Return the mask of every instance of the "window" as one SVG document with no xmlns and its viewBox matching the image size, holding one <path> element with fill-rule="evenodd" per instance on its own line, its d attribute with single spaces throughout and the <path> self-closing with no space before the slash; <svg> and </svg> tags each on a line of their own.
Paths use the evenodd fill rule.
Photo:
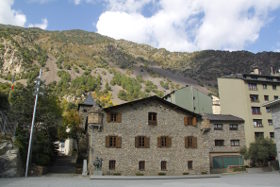
<svg viewBox="0 0 280 187">
<path fill-rule="evenodd" d="M 267 89 L 267 84 L 263 84 L 263 89 Z"/>
<path fill-rule="evenodd" d="M 259 102 L 259 100 L 258 95 L 252 94 L 250 94 L 250 98 L 251 102 Z"/>
<path fill-rule="evenodd" d="M 270 119 L 269 118 L 268 123 L 271 127 L 273 125 L 273 121 Z"/>
<path fill-rule="evenodd" d="M 276 90 L 277 86 L 276 85 L 272 85 L 272 89 L 275 90 Z"/>
<path fill-rule="evenodd" d="M 110 114 L 111 122 L 116 122 L 117 120 L 117 114 L 116 113 L 112 113 Z"/>
<path fill-rule="evenodd" d="M 162 137 L 158 137 L 158 147 L 162 148 L 165 147 L 171 147 L 171 138 L 167 136 L 160 136 Z"/>
<path fill-rule="evenodd" d="M 197 148 L 197 137 L 191 136 L 187 136 L 189 137 L 185 137 L 185 148 Z"/>
<path fill-rule="evenodd" d="M 278 99 L 278 96 L 274 96 L 274 100 Z"/>
<path fill-rule="evenodd" d="M 223 130 L 223 124 L 214 124 L 214 130 Z"/>
<path fill-rule="evenodd" d="M 230 124 L 229 126 L 229 130 L 238 130 L 238 124 Z"/>
<path fill-rule="evenodd" d="M 224 146 L 224 140 L 215 140 L 215 146 Z"/>
<path fill-rule="evenodd" d="M 268 95 L 264 95 L 264 99 L 265 101 L 269 101 L 269 96 Z"/>
<path fill-rule="evenodd" d="M 150 112 L 148 114 L 148 124 L 151 125 L 157 125 L 157 114 L 158 113 Z"/>
<path fill-rule="evenodd" d="M 274 138 L 274 132 L 270 132 L 270 138 Z"/>
<path fill-rule="evenodd" d="M 121 148 L 121 137 L 115 136 L 106 136 L 106 141 L 105 139 L 106 147 L 109 148 Z"/>
<path fill-rule="evenodd" d="M 193 161 L 188 161 L 188 168 L 189 170 L 193 169 Z"/>
<path fill-rule="evenodd" d="M 145 169 L 145 161 L 139 161 L 139 169 L 140 171 L 144 171 Z"/>
<path fill-rule="evenodd" d="M 248 86 L 249 90 L 257 90 L 257 84 L 253 83 L 248 83 Z"/>
<path fill-rule="evenodd" d="M 231 140 L 230 143 L 231 141 L 231 146 L 240 146 L 240 140 Z"/>
<path fill-rule="evenodd" d="M 150 142 L 148 137 L 142 136 L 138 136 L 136 137 L 135 138 L 135 147 L 138 148 L 149 148 L 149 143 L 150 145 L 149 141 Z"/>
<path fill-rule="evenodd" d="M 83 109 L 83 113 L 84 111 L 86 114 L 87 110 L 88 109 Z"/>
<path fill-rule="evenodd" d="M 112 122 L 121 123 L 121 113 L 117 113 L 113 112 L 114 113 L 107 113 L 107 121 L 108 123 Z"/>
<path fill-rule="evenodd" d="M 252 113 L 252 114 L 256 115 L 260 115 L 261 114 L 260 107 L 251 107 Z"/>
<path fill-rule="evenodd" d="M 255 139 L 260 138 L 264 138 L 264 132 L 255 132 Z"/>
<path fill-rule="evenodd" d="M 185 116 L 184 119 L 184 125 L 186 126 L 190 126 L 188 125 L 192 126 L 196 126 L 197 124 L 197 118 L 195 117 L 189 116 Z"/>
<path fill-rule="evenodd" d="M 109 170 L 115 170 L 116 161 L 114 160 L 109 160 Z"/>
<path fill-rule="evenodd" d="M 161 169 L 162 171 L 166 171 L 167 169 L 167 161 L 161 161 Z"/>
<path fill-rule="evenodd" d="M 253 119 L 253 125 L 255 128 L 262 127 L 263 127 L 262 120 L 263 119 Z"/>
</svg>

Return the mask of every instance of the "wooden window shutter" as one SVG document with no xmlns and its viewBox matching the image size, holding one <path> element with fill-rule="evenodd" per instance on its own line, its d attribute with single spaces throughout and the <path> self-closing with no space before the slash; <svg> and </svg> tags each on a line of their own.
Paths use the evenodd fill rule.
<svg viewBox="0 0 280 187">
<path fill-rule="evenodd" d="M 186 115 L 184 118 L 184 125 L 187 126 L 188 124 L 188 117 Z"/>
<path fill-rule="evenodd" d="M 121 123 L 122 119 L 122 114 L 121 113 L 117 113 L 117 117 L 116 121 L 117 123 Z"/>
<path fill-rule="evenodd" d="M 166 143 L 167 147 L 171 147 L 171 137 L 166 137 L 166 141 L 168 141 Z"/>
<path fill-rule="evenodd" d="M 158 137 L 157 140 L 157 144 L 160 149 L 161 147 L 161 137 Z"/>
<path fill-rule="evenodd" d="M 145 143 L 144 147 L 146 148 L 149 148 L 150 146 L 150 138 L 149 137 L 145 137 L 144 140 L 144 145 Z"/>
<path fill-rule="evenodd" d="M 192 148 L 197 148 L 197 137 L 192 137 Z"/>
<path fill-rule="evenodd" d="M 116 140 L 116 146 L 117 148 L 121 148 L 122 141 L 122 137 L 117 137 Z"/>
<path fill-rule="evenodd" d="M 135 138 L 135 147 L 138 148 L 139 148 L 139 137 L 137 135 Z"/>
<path fill-rule="evenodd" d="M 188 148 L 188 137 L 185 137 L 185 148 Z"/>
<path fill-rule="evenodd" d="M 108 123 L 111 122 L 111 114 L 109 113 L 105 114 L 107 115 L 107 121 Z"/>
<path fill-rule="evenodd" d="M 105 146 L 108 147 L 109 147 L 110 137 L 108 136 L 106 136 L 105 141 Z"/>
<path fill-rule="evenodd" d="M 192 125 L 195 126 L 197 125 L 197 119 L 198 118 L 194 117 L 192 119 Z"/>
</svg>

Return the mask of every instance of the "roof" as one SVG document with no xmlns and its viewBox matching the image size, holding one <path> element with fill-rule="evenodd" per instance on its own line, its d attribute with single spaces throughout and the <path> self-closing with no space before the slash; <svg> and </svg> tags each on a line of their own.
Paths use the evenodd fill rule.
<svg viewBox="0 0 280 187">
<path fill-rule="evenodd" d="M 246 81 L 254 82 L 258 83 L 256 82 L 271 83 L 280 83 L 280 76 L 274 75 L 269 75 L 253 74 L 230 74 L 232 75 L 228 75 L 221 78 L 239 79 Z"/>
<path fill-rule="evenodd" d="M 205 114 L 204 116 L 211 121 L 227 121 L 240 122 L 244 122 L 244 120 L 243 119 L 232 115 L 218 114 Z"/>
<path fill-rule="evenodd" d="M 78 107 L 79 109 L 80 107 L 81 106 L 99 106 L 94 100 L 91 95 L 90 92 L 84 102 L 79 104 Z"/>
<path fill-rule="evenodd" d="M 273 107 L 277 105 L 280 104 L 280 98 L 278 99 L 264 103 L 264 104 L 261 106 L 266 107 L 268 108 Z"/>
<path fill-rule="evenodd" d="M 143 102 L 148 101 L 158 101 L 175 109 L 182 111 L 182 112 L 190 114 L 197 117 L 201 117 L 202 116 L 198 114 L 190 111 L 186 109 L 174 104 L 163 99 L 157 96 L 152 96 L 148 97 L 145 97 L 147 98 L 140 99 L 125 103 L 118 105 L 113 106 L 105 108 L 104 107 L 104 111 L 111 111 L 109 110 L 120 108 L 126 106 L 132 105 L 134 104 Z"/>
</svg>

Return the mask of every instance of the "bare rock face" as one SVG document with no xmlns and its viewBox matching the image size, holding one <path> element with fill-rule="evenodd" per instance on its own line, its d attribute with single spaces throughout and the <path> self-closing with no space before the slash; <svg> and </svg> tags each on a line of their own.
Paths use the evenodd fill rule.
<svg viewBox="0 0 280 187">
<path fill-rule="evenodd" d="M 21 172 L 20 166 L 19 152 L 18 148 L 14 147 L 13 144 L 12 140 L 5 139 L 1 137 L 0 138 L 0 177 L 16 177 L 20 176 Z"/>
</svg>

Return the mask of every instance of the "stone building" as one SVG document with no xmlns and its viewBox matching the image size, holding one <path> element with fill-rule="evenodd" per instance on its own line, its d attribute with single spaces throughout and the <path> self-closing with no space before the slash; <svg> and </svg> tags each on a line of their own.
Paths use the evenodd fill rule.
<svg viewBox="0 0 280 187">
<path fill-rule="evenodd" d="M 223 115 L 207 114 L 202 117 L 204 118 L 203 123 L 204 125 L 207 124 L 210 126 L 209 133 L 210 134 L 209 139 L 209 151 L 210 167 L 212 172 L 219 172 L 228 167 L 234 165 L 243 165 L 244 161 L 242 156 L 240 154 L 240 148 L 245 146 L 244 120 L 238 117 L 231 115 Z"/>
<path fill-rule="evenodd" d="M 90 174 L 94 174 L 95 169 L 93 163 L 97 157 L 103 159 L 102 171 L 103 175 L 158 175 L 160 174 L 173 175 L 210 173 L 210 148 L 215 138 L 211 129 L 211 121 L 207 120 L 207 116 L 203 117 L 200 115 L 189 111 L 183 108 L 156 96 L 150 97 L 102 109 L 93 101 L 89 105 L 85 104 L 79 105 L 79 110 L 83 118 L 84 127 L 87 131 L 88 147 L 88 169 Z M 236 135 L 238 139 L 241 135 Z"/>
</svg>

